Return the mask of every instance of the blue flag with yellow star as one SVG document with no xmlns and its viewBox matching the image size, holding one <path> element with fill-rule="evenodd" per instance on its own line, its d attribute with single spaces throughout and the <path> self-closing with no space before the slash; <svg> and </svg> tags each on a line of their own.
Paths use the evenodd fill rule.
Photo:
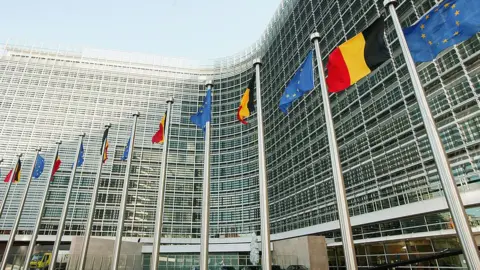
<svg viewBox="0 0 480 270">
<path fill-rule="evenodd" d="M 130 150 L 130 147 L 131 135 L 128 140 L 125 148 L 124 151 L 123 155 L 121 159 L 122 161 L 126 161 L 128 159 L 128 155 Z"/>
<path fill-rule="evenodd" d="M 45 160 L 41 155 L 37 155 L 36 161 L 32 176 L 37 179 L 40 177 L 43 172 L 45 163 Z"/>
<path fill-rule="evenodd" d="M 431 61 L 436 58 L 439 53 L 454 45 L 464 41 L 473 36 L 480 31 L 480 0 L 444 0 L 428 12 L 415 24 L 403 30 L 412 56 L 415 62 L 426 62 Z"/>
<path fill-rule="evenodd" d="M 207 93 L 204 99 L 203 105 L 199 108 L 198 112 L 190 117 L 191 121 L 205 132 L 206 123 L 211 121 L 211 104 L 212 98 L 210 89 L 208 89 Z"/>
<path fill-rule="evenodd" d="M 77 161 L 77 167 L 81 167 L 83 165 L 84 161 L 84 156 L 85 152 L 84 150 L 83 141 L 81 144 L 79 153 Z M 73 168 L 73 163 L 72 165 L 72 170 Z"/>
<path fill-rule="evenodd" d="M 295 74 L 287 86 L 280 100 L 279 107 L 283 113 L 287 114 L 287 110 L 293 102 L 301 97 L 306 93 L 314 88 L 313 65 L 313 51 L 310 51 L 304 61 L 300 66 Z"/>
</svg>

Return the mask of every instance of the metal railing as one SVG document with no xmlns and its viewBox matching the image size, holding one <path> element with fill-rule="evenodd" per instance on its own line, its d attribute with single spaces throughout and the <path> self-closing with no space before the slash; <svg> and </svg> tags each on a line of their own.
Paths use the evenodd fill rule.
<svg viewBox="0 0 480 270">
<path fill-rule="evenodd" d="M 85 270 L 111 270 L 112 257 L 87 255 L 87 261 L 85 266 Z M 119 269 L 132 270 L 143 270 L 143 255 L 120 255 L 119 265 Z M 56 262 L 54 270 L 75 270 L 79 269 L 80 261 L 79 262 L 80 254 L 73 254 L 75 255 L 70 255 L 62 260 L 62 262 Z M 8 256 L 6 270 L 24 270 L 25 255 L 13 254 Z M 38 268 L 35 266 L 31 267 L 30 269 L 48 269 L 49 264 L 43 264 L 44 267 Z"/>
<path fill-rule="evenodd" d="M 129 255 L 121 254 L 118 265 L 120 270 L 144 270 L 149 269 L 150 262 L 148 256 L 140 255 Z M 199 269 L 198 260 L 192 260 L 192 266 L 183 259 L 179 259 L 166 256 L 168 257 L 162 257 L 159 269 L 166 270 L 170 269 L 175 270 L 186 270 Z M 229 261 L 215 262 L 213 260 L 209 266 L 209 270 L 257 270 L 261 269 L 261 265 L 248 265 L 246 260 L 235 261 L 235 264 Z M 97 256 L 88 254 L 84 270 L 110 270 L 112 266 L 112 256 Z M 271 269 L 284 270 L 294 267 L 290 269 L 299 269 L 304 270 L 308 267 L 298 268 L 299 261 L 297 256 L 277 255 L 272 257 L 273 265 L 277 266 Z M 61 263 L 55 263 L 55 270 L 78 270 L 80 265 L 80 254 L 62 256 Z M 13 254 L 8 256 L 6 270 L 24 270 L 25 258 L 25 254 Z M 48 269 L 49 264 L 43 264 L 41 268 L 34 266 L 29 269 Z"/>
</svg>

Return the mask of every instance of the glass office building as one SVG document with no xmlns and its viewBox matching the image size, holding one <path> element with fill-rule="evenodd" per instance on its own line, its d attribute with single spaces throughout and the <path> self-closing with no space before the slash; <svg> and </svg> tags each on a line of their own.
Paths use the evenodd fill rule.
<svg viewBox="0 0 480 270">
<path fill-rule="evenodd" d="M 323 235 L 328 239 L 330 269 L 342 269 L 343 261 L 328 146 L 317 75 L 315 89 L 294 104 L 286 116 L 279 111 L 278 104 L 285 87 L 312 46 L 309 35 L 316 30 L 321 34 L 320 45 L 324 62 L 335 47 L 362 30 L 381 15 L 387 20 L 385 36 L 392 58 L 369 76 L 343 92 L 330 96 L 360 268 L 408 259 L 459 246 L 443 195 L 439 179 L 408 74 L 391 21 L 379 0 L 287 0 L 282 2 L 264 33 L 254 45 L 240 53 L 206 63 L 139 54 L 86 49 L 51 49 L 5 42 L 0 50 L 0 156 L 6 160 L 0 165 L 2 178 L 14 164 L 17 154 L 24 153 L 22 181 L 13 186 L 0 220 L 1 242 L 6 240 L 14 218 L 36 147 L 41 146 L 48 165 L 52 162 L 55 140 L 63 140 L 59 153 L 63 163 L 51 186 L 41 227 L 42 240 L 53 241 L 70 175 L 78 134 L 85 131 L 85 164 L 77 172 L 65 230 L 68 236 L 83 236 L 104 126 L 111 122 L 109 157 L 103 169 L 92 235 L 110 237 L 115 235 L 126 163 L 120 160 L 132 127 L 132 112 L 140 111 L 130 181 L 124 237 L 141 238 L 151 249 L 162 148 L 150 142 L 166 109 L 166 98 L 174 97 L 167 172 L 166 203 L 163 231 L 164 243 L 170 246 L 168 258 L 190 257 L 200 235 L 203 165 L 203 133 L 190 122 L 189 118 L 203 102 L 205 79 L 213 79 L 212 170 L 210 231 L 214 246 L 212 252 L 222 252 L 231 247 L 234 258 L 243 258 L 249 251 L 250 233 L 260 231 L 259 209 L 257 128 L 255 116 L 248 119 L 249 125 L 242 125 L 236 119 L 236 109 L 253 72 L 252 61 L 256 56 L 262 59 L 261 76 L 272 240 L 308 235 Z M 447 51 L 434 61 L 417 66 L 432 111 L 475 233 L 480 231 L 480 184 L 480 39 L 479 35 Z M 39 180 L 34 180 L 22 218 L 19 234 L 27 236 L 31 233 L 47 177 L 45 173 Z M 401 0 L 397 10 L 403 26 L 410 25 L 436 4 L 435 0 Z M 466 268 L 461 255 L 410 267 Z"/>
</svg>

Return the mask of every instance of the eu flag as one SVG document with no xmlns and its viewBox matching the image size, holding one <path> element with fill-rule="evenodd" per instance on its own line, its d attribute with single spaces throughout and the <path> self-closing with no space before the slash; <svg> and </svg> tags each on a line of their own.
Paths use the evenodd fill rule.
<svg viewBox="0 0 480 270">
<path fill-rule="evenodd" d="M 130 144 L 131 136 L 128 140 L 127 144 L 126 146 L 122 157 L 121 160 L 124 161 L 128 159 L 128 155 L 130 150 Z"/>
<path fill-rule="evenodd" d="M 45 159 L 42 156 L 38 155 L 37 156 L 36 161 L 32 176 L 37 179 L 40 177 L 43 172 L 45 163 Z"/>
<path fill-rule="evenodd" d="M 306 93 L 314 88 L 313 65 L 313 51 L 310 51 L 304 61 L 300 66 L 295 74 L 287 86 L 280 100 L 279 108 L 283 113 L 287 114 L 287 110 L 293 102 L 301 97 Z"/>
<path fill-rule="evenodd" d="M 211 121 L 211 99 L 212 101 L 211 93 L 211 89 L 209 89 L 204 99 L 203 105 L 201 106 L 196 114 L 191 116 L 190 118 L 193 123 L 203 130 L 205 130 L 206 123 Z"/>
<path fill-rule="evenodd" d="M 83 142 L 82 142 L 80 147 L 80 151 L 78 157 L 77 163 L 77 167 L 81 167 L 83 165 L 84 161 L 84 151 Z"/>
<path fill-rule="evenodd" d="M 480 31 L 480 0 L 444 0 L 428 12 L 415 24 L 403 30 L 410 50 L 413 58 L 415 62 L 425 62 L 432 61 L 441 52 L 452 46 L 468 39 Z"/>
</svg>

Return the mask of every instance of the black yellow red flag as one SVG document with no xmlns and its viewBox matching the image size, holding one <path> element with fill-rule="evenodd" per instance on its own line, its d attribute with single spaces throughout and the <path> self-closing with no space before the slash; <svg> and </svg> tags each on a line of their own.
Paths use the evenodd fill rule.
<svg viewBox="0 0 480 270">
<path fill-rule="evenodd" d="M 245 118 L 249 117 L 254 111 L 255 110 L 254 99 L 254 92 L 255 78 L 255 73 L 253 73 L 252 77 L 242 97 L 239 107 L 237 111 L 237 119 L 243 124 L 248 124 L 245 120 Z"/>
<path fill-rule="evenodd" d="M 109 128 L 106 128 L 104 132 L 102 140 L 102 144 L 100 153 L 102 154 L 103 152 L 103 158 L 102 156 L 103 162 L 104 164 L 108 158 L 108 149 L 109 145 L 108 140 L 108 132 Z"/>
<path fill-rule="evenodd" d="M 390 58 L 389 52 L 384 40 L 384 20 L 381 16 L 375 22 L 362 32 L 339 46 L 331 53 L 327 64 L 328 76 L 326 80 L 329 92 L 339 92 L 344 90 L 366 76 Z"/>
<path fill-rule="evenodd" d="M 19 182 L 21 175 L 20 176 L 21 170 L 21 160 L 19 160 L 17 165 L 14 169 L 10 170 L 6 177 L 5 176 L 4 182 L 7 183 L 12 179 L 13 183 L 15 183 Z M 12 176 L 13 173 L 13 178 Z"/>
</svg>

